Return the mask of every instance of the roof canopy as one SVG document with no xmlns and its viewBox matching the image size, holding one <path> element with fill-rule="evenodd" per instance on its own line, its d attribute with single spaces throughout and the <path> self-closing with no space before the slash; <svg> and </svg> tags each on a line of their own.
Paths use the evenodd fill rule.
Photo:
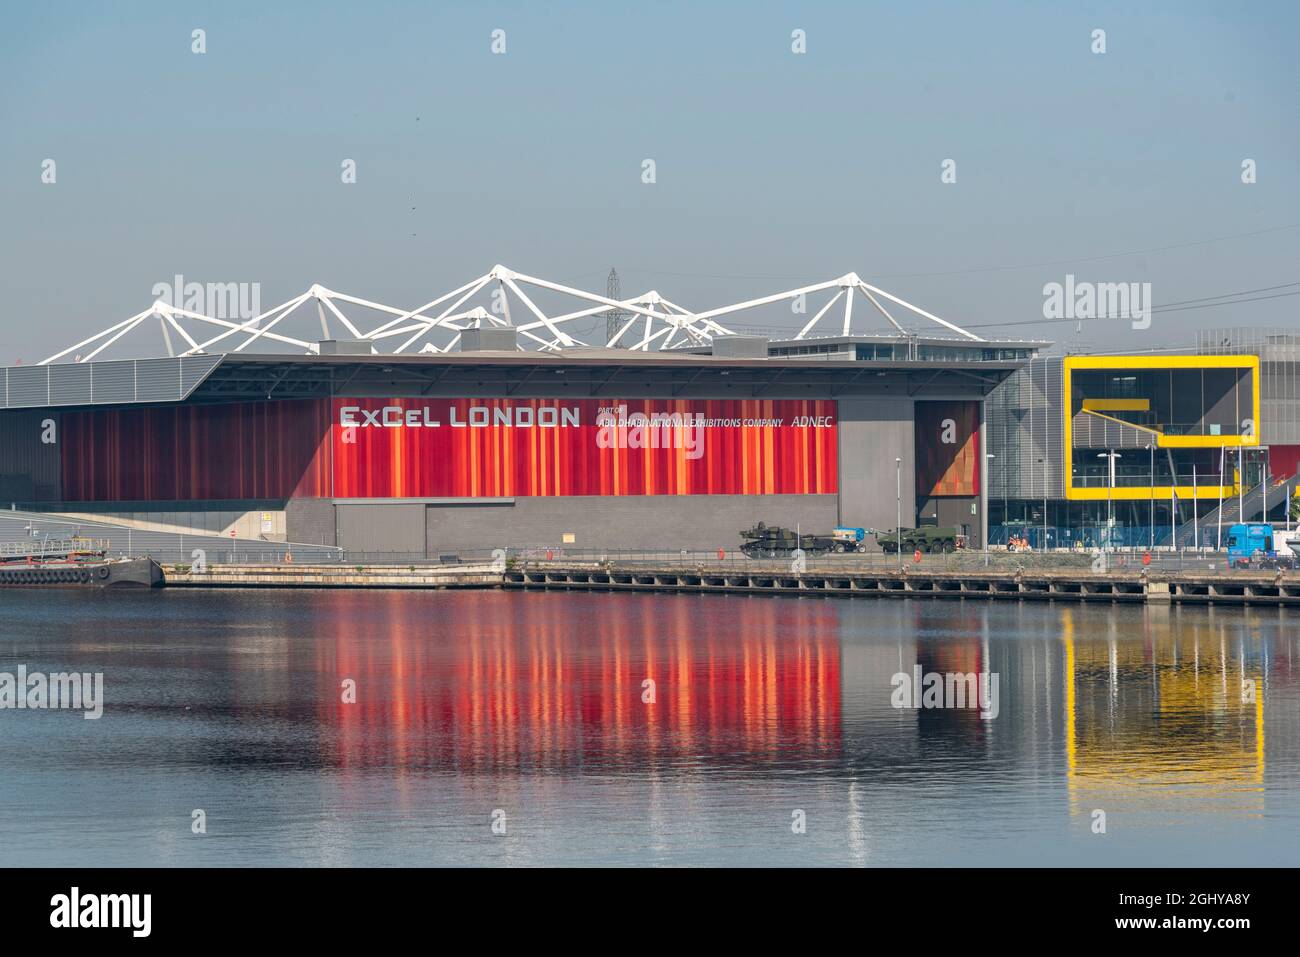
<svg viewBox="0 0 1300 957">
<path fill-rule="evenodd" d="M 893 313 L 942 327 L 973 343 L 984 339 L 860 279 L 856 273 L 750 300 L 695 312 L 650 291 L 624 301 L 523 274 L 498 264 L 486 274 L 411 310 L 335 292 L 320 285 L 247 319 L 222 318 L 159 301 L 144 310 L 43 360 L 40 364 L 89 361 L 155 318 L 168 356 L 264 351 L 274 343 L 300 354 L 319 352 L 319 339 L 350 338 L 369 342 L 374 354 L 446 353 L 456 347 L 465 328 L 510 327 L 537 350 L 553 351 L 592 346 L 573 335 L 575 321 L 597 317 L 615 318 L 616 331 L 598 346 L 647 352 L 685 345 L 709 345 L 714 337 L 733 333 L 720 320 L 780 302 L 796 303 L 807 313 L 810 299 L 826 299 L 794 338 L 810 338 L 823 322 L 821 334 L 852 335 L 855 310 L 878 313 L 900 336 L 910 334 Z M 539 289 L 570 306 L 560 311 L 544 312 L 533 299 Z M 309 304 L 314 301 L 321 335 L 317 335 Z M 362 309 L 371 317 L 359 319 Z"/>
</svg>

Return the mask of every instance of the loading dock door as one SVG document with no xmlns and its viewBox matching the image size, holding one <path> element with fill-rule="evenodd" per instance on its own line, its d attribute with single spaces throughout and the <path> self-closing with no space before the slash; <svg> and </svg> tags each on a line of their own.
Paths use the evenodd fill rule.
<svg viewBox="0 0 1300 957">
<path fill-rule="evenodd" d="M 372 504 L 350 504 L 337 506 L 337 542 L 346 552 L 397 553 L 423 556 L 425 552 L 425 504 L 376 503 Z"/>
</svg>

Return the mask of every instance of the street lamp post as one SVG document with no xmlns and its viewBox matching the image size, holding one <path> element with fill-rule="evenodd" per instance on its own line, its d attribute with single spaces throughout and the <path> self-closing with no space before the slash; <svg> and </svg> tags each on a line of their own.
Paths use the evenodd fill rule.
<svg viewBox="0 0 1300 957">
<path fill-rule="evenodd" d="M 1150 530 L 1149 541 L 1149 548 L 1154 550 L 1154 528 L 1155 524 L 1154 515 L 1154 443 L 1149 443 L 1146 447 L 1150 453 L 1150 484 L 1149 517 Z"/>
<path fill-rule="evenodd" d="M 989 545 L 988 538 L 991 531 L 991 526 L 986 515 L 985 525 L 986 529 L 984 537 L 983 548 L 986 568 L 988 566 L 989 560 Z M 986 480 L 991 471 L 992 462 L 995 457 L 995 453 L 986 453 Z M 1004 524 L 1006 520 L 1004 503 Z M 985 496 L 987 503 L 987 489 Z"/>
<path fill-rule="evenodd" d="M 1226 446 L 1222 446 L 1221 451 L 1219 477 L 1218 476 L 1219 489 L 1217 513 L 1216 550 L 1222 549 L 1223 492 L 1225 472 L 1226 468 Z"/>
<path fill-rule="evenodd" d="M 1199 504 L 1198 499 L 1199 493 L 1197 467 L 1195 461 L 1193 461 L 1192 470 L 1192 483 L 1193 493 L 1192 497 L 1193 519 L 1194 543 L 1194 549 L 1198 555 L 1200 551 L 1199 538 Z"/>
<path fill-rule="evenodd" d="M 1113 541 L 1113 490 L 1115 483 L 1115 459 L 1120 458 L 1120 454 L 1112 449 L 1105 453 L 1099 453 L 1098 457 L 1108 459 L 1109 465 L 1107 507 L 1107 529 L 1106 540 L 1110 551 L 1114 552 Z"/>
<path fill-rule="evenodd" d="M 1043 481 L 1044 485 L 1043 500 L 1043 535 L 1042 548 L 1045 553 L 1047 550 L 1048 523 L 1047 521 L 1048 495 L 1048 482 L 1046 458 L 1040 458 L 1036 461 L 1043 466 Z"/>
<path fill-rule="evenodd" d="M 1269 519 L 1267 511 L 1268 505 L 1267 495 L 1269 472 L 1269 458 L 1267 450 L 1261 450 L 1261 471 L 1262 519 L 1265 524 L 1269 524 Z"/>
<path fill-rule="evenodd" d="M 899 560 L 899 569 L 901 573 L 903 563 L 902 558 L 902 539 L 901 516 L 901 457 L 896 457 L 896 487 L 897 521 L 896 529 L 897 541 L 897 549 Z"/>
</svg>

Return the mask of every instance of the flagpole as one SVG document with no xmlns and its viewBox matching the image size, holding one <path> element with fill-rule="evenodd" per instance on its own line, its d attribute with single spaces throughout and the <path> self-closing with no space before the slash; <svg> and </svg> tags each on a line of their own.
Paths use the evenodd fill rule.
<svg viewBox="0 0 1300 957">
<path fill-rule="evenodd" d="M 1262 505 L 1262 518 L 1264 523 L 1270 525 L 1267 512 L 1267 487 L 1269 468 L 1268 456 L 1266 452 L 1262 452 L 1261 455 L 1262 478 L 1261 483 Z"/>
<path fill-rule="evenodd" d="M 1226 446 L 1221 446 L 1220 472 L 1218 481 L 1219 485 L 1219 490 L 1217 514 L 1218 528 L 1216 542 L 1216 550 L 1222 549 L 1222 530 L 1223 486 L 1226 452 Z"/>
<path fill-rule="evenodd" d="M 1238 452 L 1238 463 L 1236 479 L 1238 490 L 1238 504 L 1239 508 L 1238 519 L 1238 523 L 1244 523 L 1244 448 L 1239 445 Z"/>
</svg>

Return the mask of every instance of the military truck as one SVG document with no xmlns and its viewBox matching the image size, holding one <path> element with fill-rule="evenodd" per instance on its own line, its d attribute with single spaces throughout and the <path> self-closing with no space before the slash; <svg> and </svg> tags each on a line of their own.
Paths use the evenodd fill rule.
<svg viewBox="0 0 1300 957">
<path fill-rule="evenodd" d="M 912 552 L 919 551 L 932 554 L 949 553 L 965 546 L 965 537 L 956 528 L 924 526 L 919 528 L 905 528 L 901 530 L 901 543 L 903 552 Z M 886 554 L 897 554 L 900 546 L 900 536 L 898 532 L 878 533 L 876 535 L 876 542 Z"/>
<path fill-rule="evenodd" d="M 802 549 L 805 555 L 812 556 L 825 554 L 833 549 L 836 543 L 830 536 L 806 533 L 801 535 L 793 530 L 777 526 L 768 526 L 760 521 L 754 526 L 739 533 L 743 541 L 741 552 L 751 558 L 771 558 L 792 556 L 796 549 Z"/>
<path fill-rule="evenodd" d="M 792 555 L 796 549 L 802 549 L 807 556 L 819 556 L 830 552 L 844 553 L 866 551 L 866 535 L 875 531 L 859 527 L 837 526 L 830 535 L 811 533 L 800 534 L 796 531 L 778 526 L 768 526 L 760 521 L 754 527 L 739 532 L 743 540 L 741 550 L 747 557 L 787 557 Z"/>
</svg>

